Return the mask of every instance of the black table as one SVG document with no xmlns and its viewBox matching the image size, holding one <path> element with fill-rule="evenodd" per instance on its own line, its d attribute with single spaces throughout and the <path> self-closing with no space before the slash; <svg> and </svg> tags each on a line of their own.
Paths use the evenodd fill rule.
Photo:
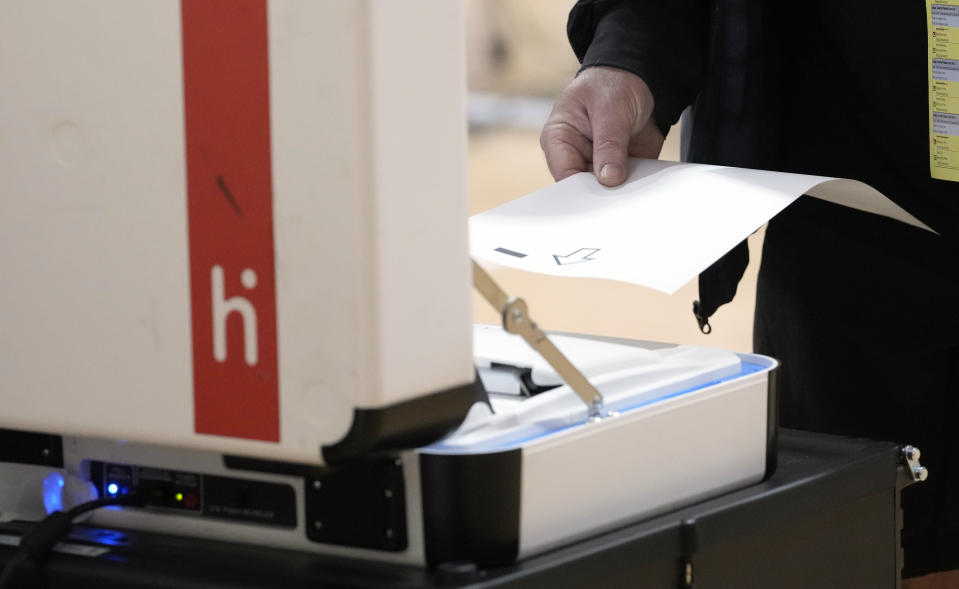
<svg viewBox="0 0 959 589">
<path fill-rule="evenodd" d="M 898 587 L 901 564 L 899 533 L 901 528 L 900 491 L 909 480 L 901 464 L 900 447 L 893 443 L 851 439 L 783 430 L 780 436 L 777 472 L 767 481 L 546 553 L 508 567 L 480 570 L 468 563 L 455 563 L 436 571 L 332 558 L 305 553 L 137 532 L 121 532 L 77 525 L 70 539 L 71 544 L 108 549 L 97 557 L 54 553 L 42 567 L 22 571 L 40 587 L 153 588 L 354 587 L 673 587 L 719 588 Z M 26 528 L 18 524 L 0 525 L 0 534 L 18 534 Z M 6 563 L 14 548 L 0 545 L 0 563 Z"/>
</svg>

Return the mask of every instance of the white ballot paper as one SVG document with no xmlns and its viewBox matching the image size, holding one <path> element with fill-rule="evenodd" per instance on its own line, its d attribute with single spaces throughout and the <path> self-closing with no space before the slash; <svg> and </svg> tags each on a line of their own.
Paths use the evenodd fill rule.
<svg viewBox="0 0 959 589">
<path fill-rule="evenodd" d="M 561 276 L 602 278 L 644 285 L 670 295 L 803 194 L 888 217 L 931 231 L 928 227 L 874 189 L 858 181 L 818 176 L 631 158 L 629 176 L 623 185 L 613 188 L 603 187 L 591 173 L 580 173 L 538 191 L 470 218 L 470 246 L 473 257 L 528 271 Z"/>
</svg>

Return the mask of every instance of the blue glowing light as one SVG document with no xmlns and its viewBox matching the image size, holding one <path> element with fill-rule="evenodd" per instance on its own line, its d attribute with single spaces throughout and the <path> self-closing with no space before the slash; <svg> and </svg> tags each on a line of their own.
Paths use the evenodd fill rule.
<svg viewBox="0 0 959 589">
<path fill-rule="evenodd" d="M 63 506 L 62 499 L 62 489 L 64 485 L 64 477 L 62 473 L 55 471 L 49 474 L 42 482 L 42 489 L 44 506 L 47 514 L 62 510 Z"/>
<path fill-rule="evenodd" d="M 118 485 L 115 483 L 111 483 L 107 485 L 107 490 L 110 495 L 115 495 L 118 493 L 119 489 Z"/>
</svg>

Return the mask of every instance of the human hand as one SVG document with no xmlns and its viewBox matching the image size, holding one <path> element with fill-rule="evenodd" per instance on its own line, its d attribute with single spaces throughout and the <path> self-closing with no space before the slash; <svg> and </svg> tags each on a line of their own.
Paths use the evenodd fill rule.
<svg viewBox="0 0 959 589">
<path fill-rule="evenodd" d="M 651 117 L 654 105 L 652 93 L 646 83 L 636 75 L 620 69 L 605 67 L 592 67 L 581 72 L 559 95 L 541 133 L 540 142 L 553 178 L 558 181 L 578 172 L 593 171 L 600 182 L 607 186 L 616 186 L 625 181 L 627 172 L 627 156 L 658 159 L 665 138 Z"/>
</svg>

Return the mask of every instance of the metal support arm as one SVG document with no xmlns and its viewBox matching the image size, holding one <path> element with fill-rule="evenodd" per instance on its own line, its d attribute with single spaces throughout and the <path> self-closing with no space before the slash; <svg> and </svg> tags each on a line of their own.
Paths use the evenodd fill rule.
<svg viewBox="0 0 959 589">
<path fill-rule="evenodd" d="M 605 411 L 603 396 L 568 359 L 536 324 L 529 315 L 527 304 L 522 298 L 510 298 L 506 294 L 485 270 L 474 260 L 472 264 L 474 286 L 493 307 L 501 314 L 503 326 L 507 332 L 519 335 L 538 353 L 544 358 L 557 373 L 585 403 L 589 409 L 589 421 L 597 421 L 610 415 Z"/>
</svg>

